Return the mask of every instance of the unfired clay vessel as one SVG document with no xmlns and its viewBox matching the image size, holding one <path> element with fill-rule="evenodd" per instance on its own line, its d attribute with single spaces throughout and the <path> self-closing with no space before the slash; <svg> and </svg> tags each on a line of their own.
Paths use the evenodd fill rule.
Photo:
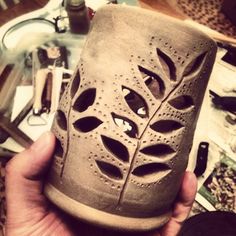
<svg viewBox="0 0 236 236">
<path fill-rule="evenodd" d="M 97 11 L 77 68 L 72 80 L 62 98 L 52 129 L 57 138 L 57 145 L 54 158 L 54 162 L 45 188 L 45 192 L 49 199 L 67 212 L 83 220 L 107 227 L 124 230 L 135 231 L 144 231 L 159 227 L 168 221 L 174 201 L 178 192 L 187 163 L 189 153 L 192 143 L 197 118 L 214 61 L 216 50 L 214 42 L 205 35 L 169 17 L 142 9 L 123 6 L 108 6 Z"/>
</svg>

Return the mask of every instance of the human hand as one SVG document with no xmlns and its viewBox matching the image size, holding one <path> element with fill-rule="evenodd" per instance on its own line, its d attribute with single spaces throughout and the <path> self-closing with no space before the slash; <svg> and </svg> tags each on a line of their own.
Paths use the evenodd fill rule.
<svg viewBox="0 0 236 236">
<path fill-rule="evenodd" d="M 43 135 L 28 149 L 15 156 L 7 165 L 6 170 L 6 198 L 7 208 L 6 231 L 6 236 L 48 236 L 61 235 L 65 236 L 70 235 L 75 235 L 66 223 L 66 220 L 62 214 L 56 209 L 51 206 L 43 194 L 43 180 L 49 166 L 55 143 L 55 139 L 53 134 L 48 132 Z"/>
<path fill-rule="evenodd" d="M 185 220 L 187 219 L 192 207 L 195 197 L 197 190 L 197 180 L 195 174 L 191 172 L 186 171 L 184 175 L 182 185 L 176 202 L 173 209 L 172 216 L 167 224 L 165 225 L 159 230 L 151 235 L 149 236 L 176 236 L 177 234 L 180 230 Z"/>
<path fill-rule="evenodd" d="M 77 229 L 75 234 L 75 228 L 71 226 L 69 218 L 65 216 L 62 212 L 49 203 L 43 194 L 43 182 L 45 174 L 49 167 L 55 143 L 55 139 L 52 133 L 46 133 L 37 140 L 30 148 L 15 156 L 8 164 L 6 170 L 6 195 L 7 209 L 6 236 L 55 236 L 79 235 L 83 236 L 87 235 L 92 236 L 116 235 L 123 236 L 131 234 L 110 232 L 92 226 L 77 224 Z M 197 183 L 195 175 L 190 172 L 186 172 L 183 181 L 179 196 L 173 211 L 172 217 L 168 223 L 159 230 L 153 232 L 138 234 L 134 236 L 176 236 L 182 224 L 187 217 L 191 209 L 196 193 Z"/>
</svg>

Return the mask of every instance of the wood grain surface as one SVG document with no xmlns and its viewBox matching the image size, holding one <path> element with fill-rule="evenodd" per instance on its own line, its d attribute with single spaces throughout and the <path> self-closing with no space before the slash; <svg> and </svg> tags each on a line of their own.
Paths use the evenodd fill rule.
<svg viewBox="0 0 236 236">
<path fill-rule="evenodd" d="M 41 8 L 47 4 L 48 0 L 21 0 L 20 3 L 17 4 L 8 8 L 7 10 L 1 10 L 0 13 L 0 27 L 4 24 L 13 19 L 19 16 L 37 9 Z"/>
</svg>

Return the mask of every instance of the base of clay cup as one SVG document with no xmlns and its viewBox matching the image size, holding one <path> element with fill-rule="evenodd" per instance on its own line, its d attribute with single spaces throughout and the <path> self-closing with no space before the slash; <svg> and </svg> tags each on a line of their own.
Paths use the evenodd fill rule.
<svg viewBox="0 0 236 236">
<path fill-rule="evenodd" d="M 116 215 L 98 210 L 78 202 L 70 198 L 61 192 L 53 186 L 51 184 L 47 184 L 44 190 L 47 197 L 56 205 L 62 209 L 66 212 L 77 218 L 91 223 L 100 226 L 116 230 L 127 231 L 147 231 L 159 228 L 167 222 L 170 218 L 171 212 L 166 213 L 155 217 L 145 218 L 135 218 L 123 216 Z"/>
</svg>

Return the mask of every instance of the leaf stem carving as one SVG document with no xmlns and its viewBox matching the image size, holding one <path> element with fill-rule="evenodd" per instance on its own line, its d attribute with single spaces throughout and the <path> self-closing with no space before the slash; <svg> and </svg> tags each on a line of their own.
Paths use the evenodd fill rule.
<svg viewBox="0 0 236 236">
<path fill-rule="evenodd" d="M 63 163 L 61 169 L 60 177 L 62 177 L 64 172 L 65 165 L 68 154 L 69 146 L 70 130 L 69 128 L 66 133 L 67 137 L 66 138 L 67 142 L 66 140 L 66 147 L 64 149 L 64 154 Z M 69 110 L 68 114 L 69 113 L 67 117 L 68 117 L 67 122 L 67 127 L 69 127 L 69 121 L 70 113 L 71 109 L 69 109 Z M 69 102 L 71 103 L 71 101 Z M 71 106 L 71 104 L 69 105 Z"/>
<path fill-rule="evenodd" d="M 148 128 L 153 119 L 156 115 L 165 102 L 168 100 L 175 91 L 177 89 L 180 87 L 184 78 L 184 75 L 182 75 L 181 79 L 178 81 L 177 79 L 178 82 L 175 87 L 168 95 L 164 98 L 159 106 L 150 118 L 148 119 L 146 127 L 143 130 L 140 134 L 138 138 L 138 141 L 136 149 L 132 158 L 131 157 L 131 162 L 130 167 L 128 171 L 128 173 L 126 177 L 122 191 L 121 191 L 118 203 L 118 205 L 120 205 L 123 199 L 124 195 L 125 192 L 128 184 L 131 177 L 131 173 L 134 165 L 135 158 L 137 154 L 138 153 L 140 148 L 140 144 L 142 140 L 144 134 Z M 201 62 L 200 67 L 202 67 L 204 63 L 202 63 Z"/>
<path fill-rule="evenodd" d="M 66 147 L 64 147 L 64 156 L 63 163 L 61 168 L 60 177 L 62 178 L 64 171 L 65 166 L 67 157 L 68 156 L 69 146 L 70 133 L 70 129 L 68 129 L 66 133 L 67 137 L 66 135 Z M 67 116 L 68 117 L 67 120 L 67 127 L 69 127 L 69 121 L 70 115 L 72 108 L 72 99 L 70 99 L 69 110 Z M 79 82 L 75 82 L 77 83 L 77 90 L 79 86 L 80 78 L 79 80 Z M 73 95 L 75 95 L 76 91 L 73 91 Z M 73 86 L 73 80 L 71 83 L 71 86 Z M 76 74 L 76 76 L 80 76 L 77 74 Z M 78 79 L 79 78 L 74 78 L 74 79 Z M 80 72 L 76 72 L 78 73 Z"/>
</svg>

